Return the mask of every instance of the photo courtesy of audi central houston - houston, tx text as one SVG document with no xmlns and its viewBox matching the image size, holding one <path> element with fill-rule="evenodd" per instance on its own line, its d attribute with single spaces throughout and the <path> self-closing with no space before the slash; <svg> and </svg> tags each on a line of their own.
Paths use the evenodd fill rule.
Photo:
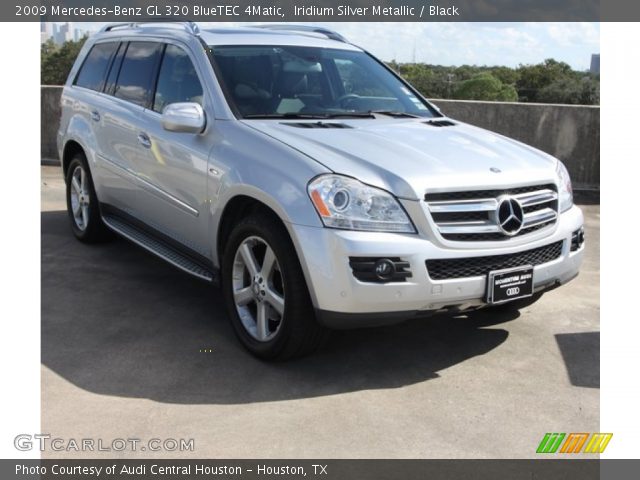
<svg viewBox="0 0 640 480">
<path fill-rule="evenodd" d="M 191 470 L 164 470 L 166 478 L 198 478 L 192 459 L 227 459 L 210 465 L 220 475 L 301 478 L 328 475 L 340 468 L 355 470 L 332 478 L 419 478 L 369 466 L 331 466 L 330 459 L 527 459 L 521 468 L 589 468 L 585 480 L 598 468 L 597 460 L 618 438 L 600 427 L 600 22 L 313 22 L 206 22 L 179 18 L 116 22 L 48 21 L 33 25 L 40 33 L 41 188 L 41 431 L 12 431 L 16 452 L 30 452 L 61 467 L 101 460 L 140 461 L 141 477 L 170 459 Z"/>
</svg>

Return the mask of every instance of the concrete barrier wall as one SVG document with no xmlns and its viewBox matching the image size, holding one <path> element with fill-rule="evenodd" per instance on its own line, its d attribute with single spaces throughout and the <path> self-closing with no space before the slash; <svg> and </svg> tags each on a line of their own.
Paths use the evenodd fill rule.
<svg viewBox="0 0 640 480">
<path fill-rule="evenodd" d="M 600 148 L 599 107 L 536 104 L 442 100 L 433 101 L 447 115 L 455 119 L 485 128 L 519 140 L 555 156 L 564 162 L 570 172 L 575 187 L 579 189 L 599 189 L 600 175 Z M 62 87 L 44 85 L 41 89 L 41 154 L 43 159 L 57 159 L 56 136 L 60 114 L 60 96 Z"/>
<path fill-rule="evenodd" d="M 42 159 L 47 160 L 59 159 L 56 144 L 56 137 L 61 113 L 60 110 L 60 98 L 63 87 L 57 86 L 41 86 L 41 155 Z"/>
</svg>

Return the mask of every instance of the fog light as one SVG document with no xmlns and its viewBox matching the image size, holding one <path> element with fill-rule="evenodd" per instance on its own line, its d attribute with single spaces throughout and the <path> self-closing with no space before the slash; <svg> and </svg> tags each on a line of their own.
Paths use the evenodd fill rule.
<svg viewBox="0 0 640 480">
<path fill-rule="evenodd" d="M 380 259 L 375 262 L 374 270 L 377 277 L 381 280 L 388 280 L 392 278 L 396 271 L 394 262 L 389 259 Z"/>
<path fill-rule="evenodd" d="M 409 262 L 398 257 L 349 257 L 349 265 L 355 278 L 362 282 L 382 283 L 397 282 L 404 282 L 408 278 L 412 277 Z"/>
<path fill-rule="evenodd" d="M 583 246 L 585 238 L 584 232 L 584 228 L 582 226 L 581 228 L 577 230 L 572 233 L 571 242 L 571 246 L 570 251 L 577 251 Z"/>
</svg>

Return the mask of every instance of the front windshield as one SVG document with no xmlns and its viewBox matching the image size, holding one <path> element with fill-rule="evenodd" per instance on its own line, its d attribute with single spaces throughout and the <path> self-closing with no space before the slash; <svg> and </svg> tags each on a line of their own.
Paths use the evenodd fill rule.
<svg viewBox="0 0 640 480">
<path fill-rule="evenodd" d="M 366 53 L 359 51 L 293 46 L 252 46 L 237 45 L 212 47 L 211 52 L 228 101 L 243 118 L 272 118 L 293 117 L 306 118 L 351 117 L 373 117 L 376 112 L 396 116 L 434 117 L 438 114 L 383 66 Z"/>
</svg>

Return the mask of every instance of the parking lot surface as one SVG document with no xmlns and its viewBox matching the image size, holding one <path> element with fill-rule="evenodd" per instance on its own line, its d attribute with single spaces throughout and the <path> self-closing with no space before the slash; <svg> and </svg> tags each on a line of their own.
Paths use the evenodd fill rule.
<svg viewBox="0 0 640 480">
<path fill-rule="evenodd" d="M 116 457 L 242 458 L 532 458 L 545 432 L 599 432 L 599 205 L 585 205 L 587 253 L 580 276 L 570 284 L 545 294 L 540 301 L 513 315 L 487 310 L 456 317 L 441 315 L 396 326 L 334 333 L 325 346 L 311 357 L 285 363 L 269 364 L 251 357 L 235 339 L 218 290 L 192 278 L 124 240 L 91 246 L 78 243 L 71 234 L 64 203 L 64 184 L 58 167 L 42 167 L 42 431 L 63 439 L 102 439 L 107 446 L 115 439 L 194 439 L 194 451 L 150 452 L 45 451 L 44 458 Z"/>
</svg>

